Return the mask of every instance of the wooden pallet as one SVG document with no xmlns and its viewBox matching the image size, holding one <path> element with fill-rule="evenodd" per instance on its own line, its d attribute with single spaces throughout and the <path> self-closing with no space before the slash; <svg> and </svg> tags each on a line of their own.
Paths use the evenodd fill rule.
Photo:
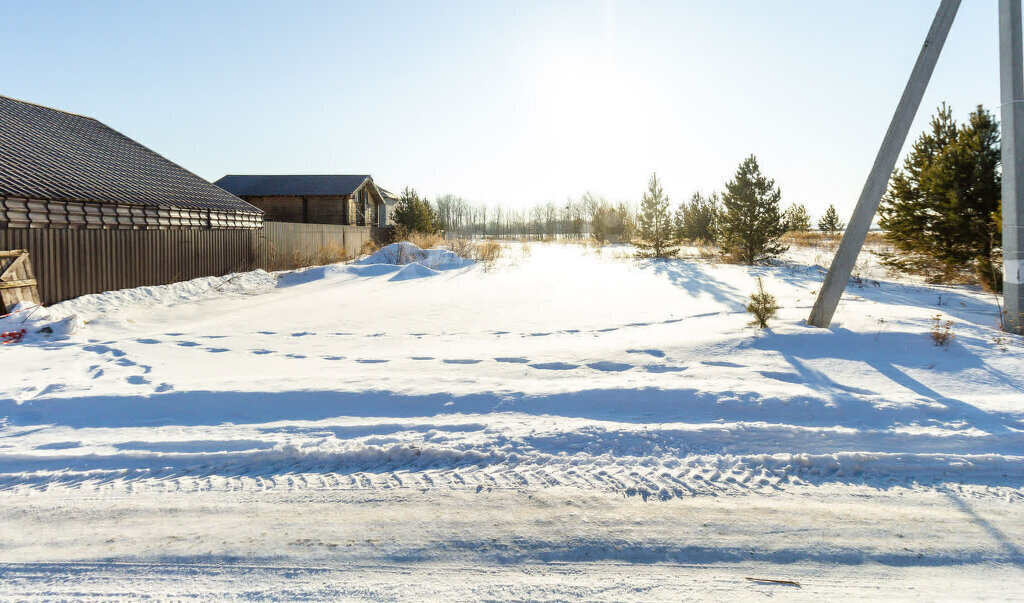
<svg viewBox="0 0 1024 603">
<path fill-rule="evenodd" d="M 37 304 L 41 303 L 36 279 L 32 267 L 27 250 L 13 250 L 9 251 L 0 251 L 0 313 L 7 313 L 18 303 L 22 301 L 32 302 Z"/>
</svg>

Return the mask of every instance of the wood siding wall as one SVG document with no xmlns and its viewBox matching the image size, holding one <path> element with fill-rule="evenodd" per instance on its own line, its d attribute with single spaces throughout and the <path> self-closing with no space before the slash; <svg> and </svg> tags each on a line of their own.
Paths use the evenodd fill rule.
<svg viewBox="0 0 1024 603">
<path fill-rule="evenodd" d="M 0 226 L 14 228 L 160 229 L 177 228 L 259 228 L 263 219 L 261 214 L 248 212 L 230 212 L 154 206 L 55 201 L 0 197 Z"/>
<path fill-rule="evenodd" d="M 43 304 L 52 304 L 86 294 L 149 285 L 156 285 L 249 269 L 254 265 L 258 229 L 168 229 L 162 230 L 0 228 L 0 249 L 29 249 Z"/>
<path fill-rule="evenodd" d="M 351 224 L 348 211 L 351 196 L 246 196 L 242 198 L 264 211 L 266 220 L 280 222 L 327 224 L 344 225 Z"/>
</svg>

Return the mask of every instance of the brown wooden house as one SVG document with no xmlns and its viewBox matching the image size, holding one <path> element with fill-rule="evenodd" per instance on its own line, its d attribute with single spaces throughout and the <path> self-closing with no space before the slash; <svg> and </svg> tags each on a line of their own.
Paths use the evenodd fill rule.
<svg viewBox="0 0 1024 603">
<path fill-rule="evenodd" d="M 264 222 L 261 210 L 214 185 L 95 119 L 0 96 L 0 250 L 28 250 L 38 279 L 43 303 L 52 303 L 83 294 L 222 274 L 251 267 L 256 234 Z"/>
<path fill-rule="evenodd" d="M 391 211 L 397 198 L 376 186 L 371 176 L 367 175 L 226 175 L 214 183 L 218 186 L 263 210 L 267 221 L 383 227 L 390 225 Z"/>
</svg>

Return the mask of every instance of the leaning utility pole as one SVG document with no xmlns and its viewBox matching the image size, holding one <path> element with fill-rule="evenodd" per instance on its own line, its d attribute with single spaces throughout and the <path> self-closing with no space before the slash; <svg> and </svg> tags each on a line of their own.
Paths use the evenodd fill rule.
<svg viewBox="0 0 1024 603">
<path fill-rule="evenodd" d="M 960 4 L 960 0 L 942 0 L 886 134 L 830 268 L 820 290 L 807 322 L 811 326 L 828 327 L 847 283 L 907 136 L 940 53 Z M 1019 0 L 1016 0 L 1019 16 Z M 1014 0 L 1000 0 L 1005 3 Z"/>
<path fill-rule="evenodd" d="M 1022 25 L 1021 0 L 999 0 L 999 40 L 1000 48 L 1002 203 L 1004 272 L 1003 283 L 1005 318 L 1002 326 L 1007 332 L 1024 333 L 1024 243 L 1024 153 L 1019 145 L 1024 144 L 1024 51 L 1022 47 Z"/>
</svg>

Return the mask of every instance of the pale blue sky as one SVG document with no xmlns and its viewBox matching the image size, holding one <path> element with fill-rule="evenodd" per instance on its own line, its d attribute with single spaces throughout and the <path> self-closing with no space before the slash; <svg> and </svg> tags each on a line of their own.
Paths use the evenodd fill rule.
<svg viewBox="0 0 1024 603">
<path fill-rule="evenodd" d="M 0 0 L 0 94 L 95 117 L 212 181 L 227 173 L 370 173 L 386 188 L 415 187 L 430 196 L 451 192 L 476 201 L 511 204 L 556 201 L 590 190 L 616 200 L 638 200 L 651 170 L 657 170 L 674 201 L 722 186 L 746 154 L 757 153 L 764 171 L 782 186 L 784 202 L 801 201 L 817 215 L 832 201 L 845 215 L 851 210 L 937 6 L 938 0 L 613 2 L 391 1 L 369 2 L 75 2 Z M 997 0 L 964 0 L 912 133 L 919 132 L 936 106 L 946 99 L 962 119 L 978 102 L 998 110 Z"/>
</svg>

